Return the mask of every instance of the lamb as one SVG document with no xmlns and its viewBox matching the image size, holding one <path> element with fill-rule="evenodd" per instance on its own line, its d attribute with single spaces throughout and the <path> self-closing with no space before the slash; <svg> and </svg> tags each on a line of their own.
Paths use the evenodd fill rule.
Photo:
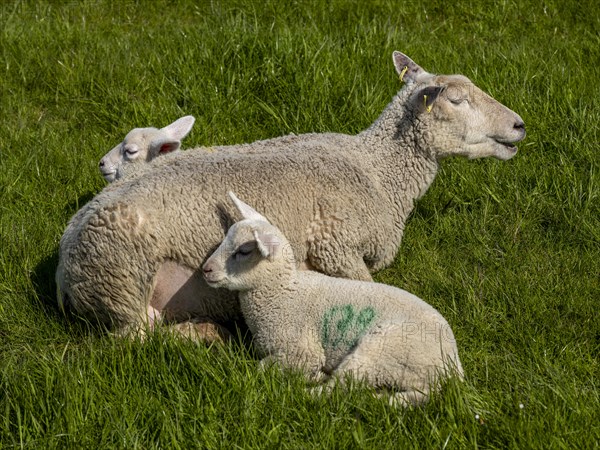
<svg viewBox="0 0 600 450">
<path fill-rule="evenodd" d="M 128 165 L 139 166 L 151 161 L 158 156 L 173 152 L 178 151 L 181 145 L 181 140 L 188 135 L 195 121 L 194 116 L 184 116 L 162 129 L 151 128 L 136 128 L 129 132 L 123 141 L 108 152 L 99 162 L 99 169 L 104 179 L 110 183 L 123 177 Z"/>
<path fill-rule="evenodd" d="M 345 383 L 349 377 L 362 378 L 376 387 L 386 387 L 398 390 L 394 398 L 404 404 L 418 404 L 427 400 L 431 389 L 438 384 L 439 378 L 455 372 L 461 378 L 463 373 L 453 332 L 444 317 L 435 309 L 417 297 L 403 290 L 383 284 L 335 278 L 310 271 L 298 271 L 290 244 L 280 230 L 230 191 L 230 196 L 244 218 L 231 227 L 222 243 L 202 267 L 205 279 L 210 286 L 238 292 L 242 313 L 253 336 L 253 342 L 262 359 L 261 364 L 276 363 L 286 367 L 299 369 L 315 381 L 330 378 Z"/>
<path fill-rule="evenodd" d="M 408 215 L 434 179 L 442 159 L 455 154 L 473 158 L 492 156 L 505 161 L 518 152 L 514 144 L 525 137 L 524 123 L 518 115 L 477 88 L 464 75 L 431 75 L 401 52 L 393 52 L 394 65 L 406 84 L 371 126 L 357 135 L 329 133 L 286 136 L 247 144 L 219 147 L 213 152 L 189 151 L 166 155 L 150 162 L 144 176 L 124 179 L 109 185 L 72 217 L 61 240 L 56 278 L 60 303 L 82 316 L 101 323 L 121 335 L 153 320 L 155 310 L 166 323 L 178 323 L 192 318 L 218 322 L 237 319 L 241 314 L 236 297 L 228 291 L 208 288 L 199 269 L 211 252 L 220 244 L 231 221 L 225 189 L 234 190 L 257 208 L 270 211 L 272 221 L 286 235 L 301 266 L 332 276 L 360 280 L 372 280 L 371 273 L 391 264 L 398 250 Z"/>
</svg>

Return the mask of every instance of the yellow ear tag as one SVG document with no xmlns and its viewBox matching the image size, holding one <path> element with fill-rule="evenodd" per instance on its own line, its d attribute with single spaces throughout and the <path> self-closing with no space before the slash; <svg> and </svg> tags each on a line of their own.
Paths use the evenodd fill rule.
<svg viewBox="0 0 600 450">
<path fill-rule="evenodd" d="M 432 105 L 427 106 L 427 95 L 424 95 L 424 103 L 425 109 L 426 109 L 428 113 L 430 113 L 432 108 Z"/>
<path fill-rule="evenodd" d="M 408 70 L 408 65 L 407 67 L 406 65 L 400 74 L 400 81 L 403 82 L 403 78 L 404 76 Z"/>
</svg>

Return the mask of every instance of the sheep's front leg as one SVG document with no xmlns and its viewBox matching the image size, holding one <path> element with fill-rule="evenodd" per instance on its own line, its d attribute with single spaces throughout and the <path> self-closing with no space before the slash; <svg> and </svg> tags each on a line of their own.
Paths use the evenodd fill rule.
<svg viewBox="0 0 600 450">
<path fill-rule="evenodd" d="M 349 261 L 353 264 L 346 264 L 340 267 L 337 272 L 333 276 L 350 279 L 364 281 L 373 281 L 372 275 L 369 270 L 362 258 L 361 258 L 357 260 Z"/>
<path fill-rule="evenodd" d="M 357 243 L 352 241 L 352 236 L 348 236 L 344 229 L 343 220 L 335 220 L 331 223 L 322 217 L 317 221 L 312 223 L 307 236 L 307 266 L 332 277 L 347 278 L 354 280 L 373 281 L 373 277 L 363 258 L 363 254 L 357 247 Z"/>
<path fill-rule="evenodd" d="M 323 264 L 311 259 L 312 264 L 315 269 L 333 277 L 344 278 L 363 281 L 373 281 L 372 275 L 362 258 L 355 258 L 347 261 L 336 261 L 335 264 Z"/>
<path fill-rule="evenodd" d="M 307 265 L 330 276 L 366 281 L 372 281 L 371 273 L 364 260 L 363 229 L 365 224 L 357 218 L 350 215 L 348 210 L 321 198 L 316 205 L 313 219 L 307 228 L 306 242 L 307 246 Z"/>
</svg>

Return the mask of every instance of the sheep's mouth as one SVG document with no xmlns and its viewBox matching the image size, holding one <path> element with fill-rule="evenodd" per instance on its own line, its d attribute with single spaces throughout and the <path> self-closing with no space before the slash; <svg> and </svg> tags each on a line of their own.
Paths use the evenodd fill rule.
<svg viewBox="0 0 600 450">
<path fill-rule="evenodd" d="M 525 138 L 526 134 L 526 133 L 523 129 L 521 134 L 518 138 L 510 140 L 505 140 L 494 138 L 493 139 L 496 143 L 502 146 L 511 153 L 516 153 L 517 151 L 517 147 L 515 144 L 521 141 Z"/>
<path fill-rule="evenodd" d="M 501 145 L 509 151 L 515 153 L 517 152 L 517 146 L 513 144 L 515 143 L 513 142 L 509 142 L 497 140 L 495 140 L 496 143 Z"/>
<path fill-rule="evenodd" d="M 489 149 L 491 153 L 486 154 L 489 156 L 493 156 L 498 159 L 502 160 L 506 160 L 510 159 L 516 155 L 518 150 L 515 143 L 522 139 L 514 140 L 502 140 L 495 138 L 491 138 L 488 145 L 492 148 Z"/>
</svg>

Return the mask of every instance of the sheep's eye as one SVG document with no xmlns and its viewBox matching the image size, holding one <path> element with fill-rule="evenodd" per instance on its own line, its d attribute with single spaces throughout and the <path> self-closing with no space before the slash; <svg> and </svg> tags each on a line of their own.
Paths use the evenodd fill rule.
<svg viewBox="0 0 600 450">
<path fill-rule="evenodd" d="M 244 257 L 250 255 L 256 248 L 256 243 L 254 242 L 249 242 L 240 246 L 235 253 L 234 256 L 239 257 Z"/>
<path fill-rule="evenodd" d="M 465 98 L 449 98 L 450 102 L 455 105 L 460 105 L 464 103 L 466 103 L 469 101 Z"/>
</svg>

